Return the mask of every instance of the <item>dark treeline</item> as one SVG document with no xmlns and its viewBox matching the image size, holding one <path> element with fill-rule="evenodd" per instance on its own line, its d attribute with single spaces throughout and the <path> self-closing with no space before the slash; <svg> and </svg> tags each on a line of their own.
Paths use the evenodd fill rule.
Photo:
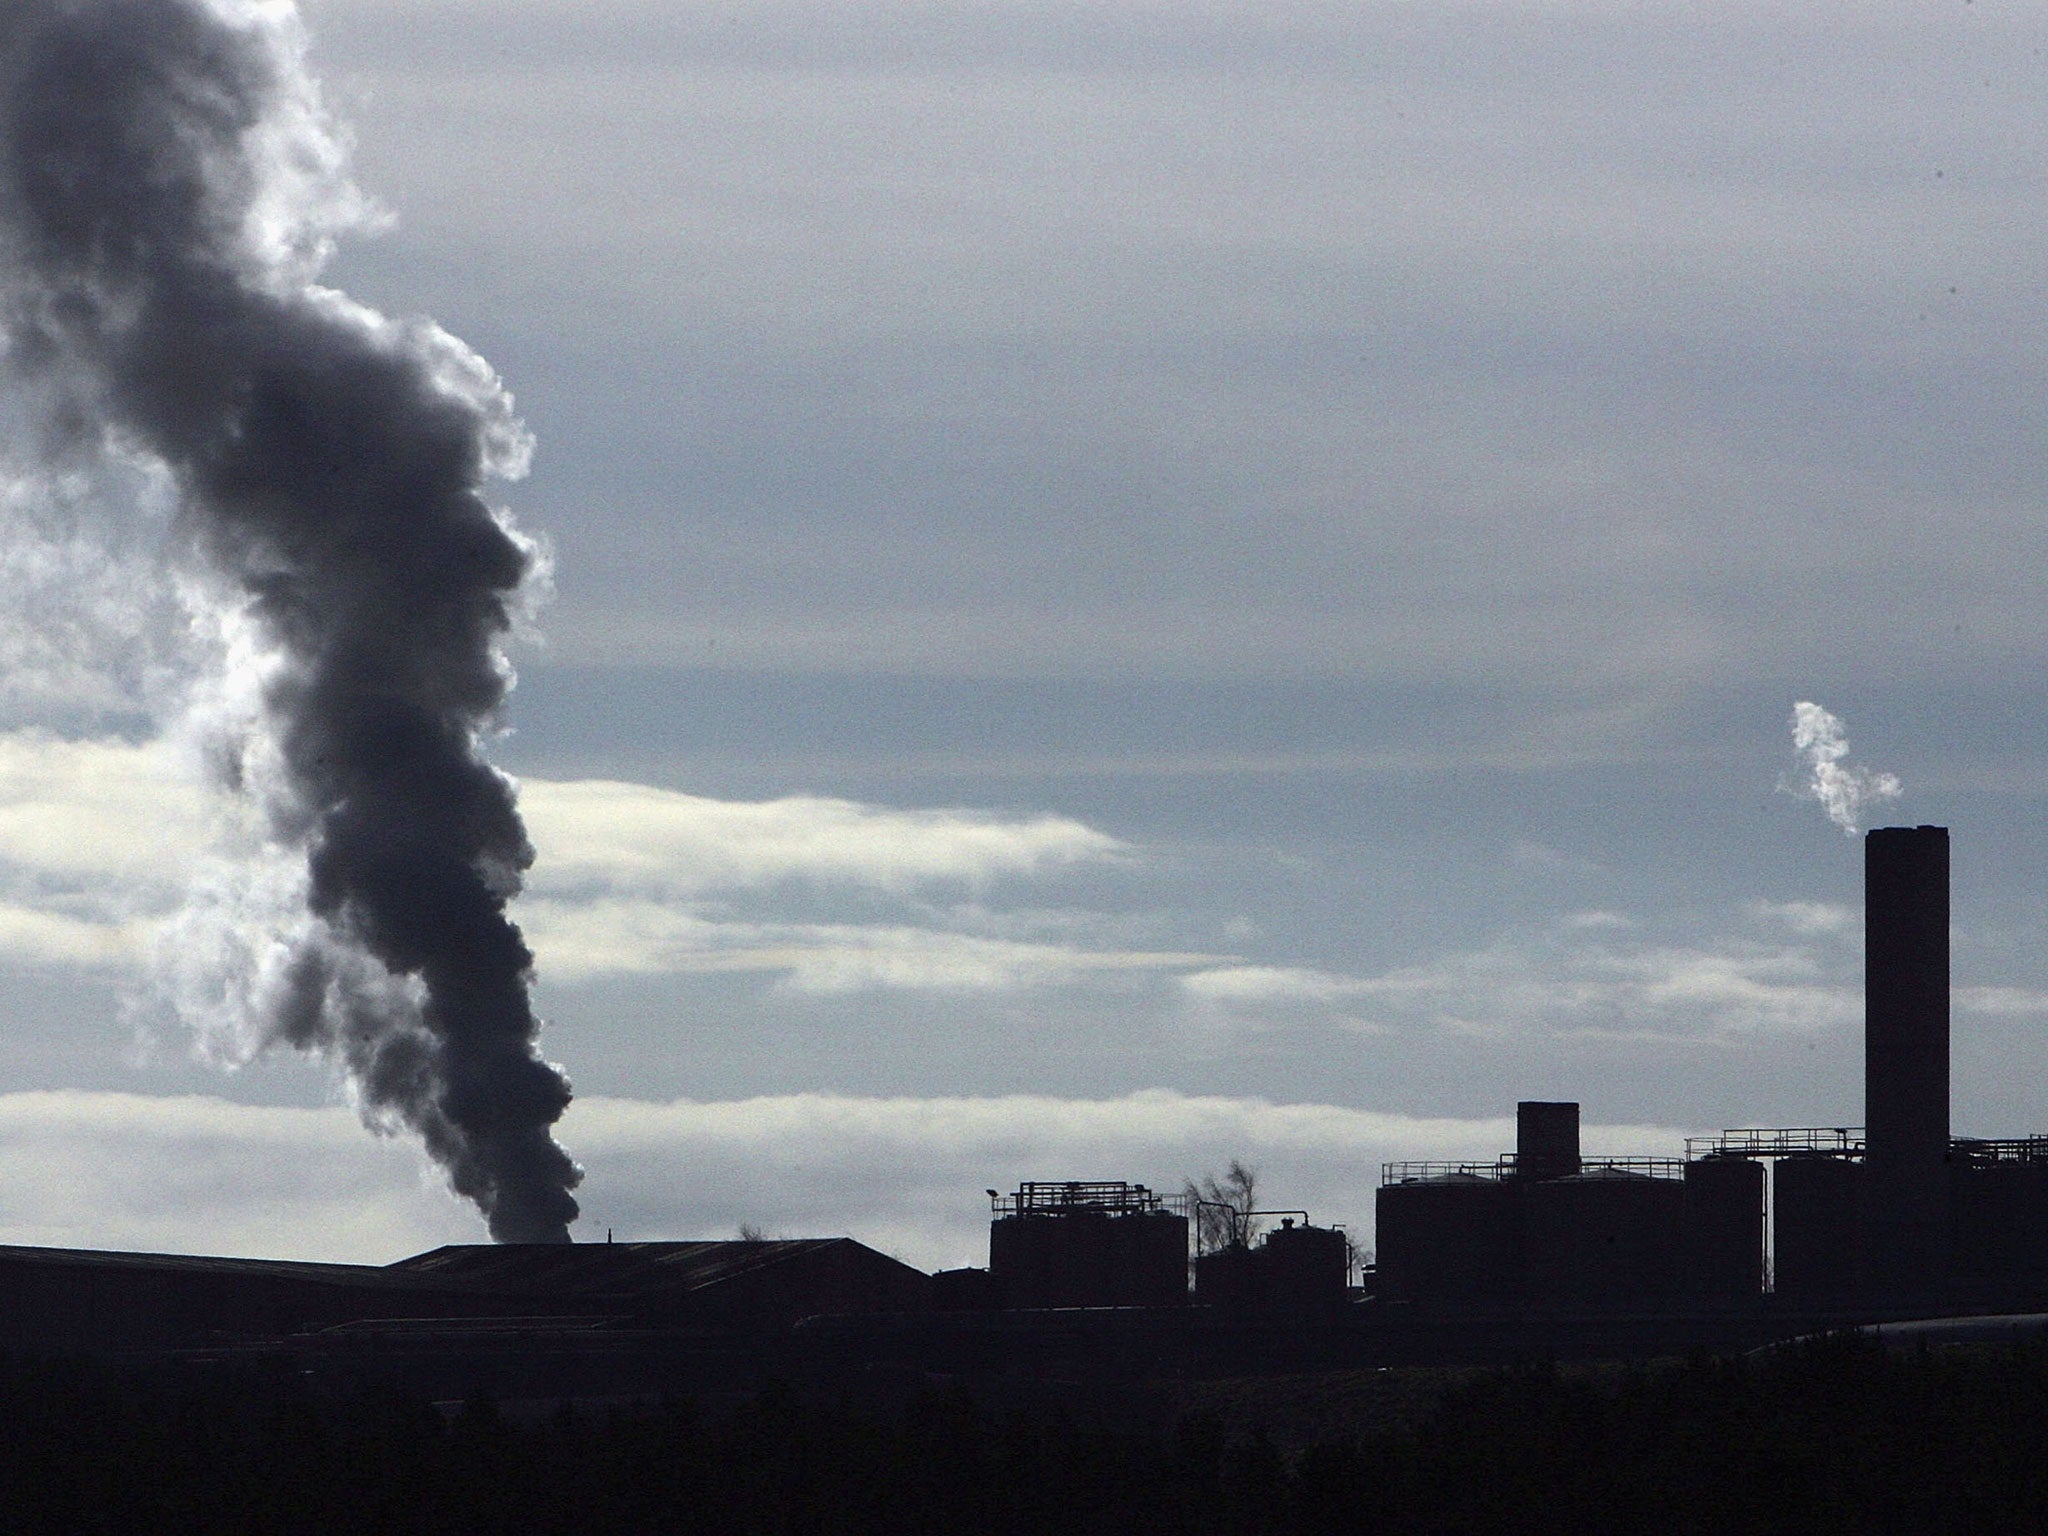
<svg viewBox="0 0 2048 1536">
<path fill-rule="evenodd" d="M 1407 1425 L 1326 1437 L 1291 1450 L 1196 1417 L 1162 1431 L 992 1408 L 957 1390 L 927 1392 L 885 1412 L 774 1388 L 740 1407 L 705 1413 L 681 1402 L 510 1416 L 481 1399 L 449 1412 L 398 1394 L 308 1395 L 285 1373 L 198 1386 L 117 1376 L 90 1366 L 16 1362 L 0 1366 L 0 1530 L 28 1532 L 610 1532 L 1572 1532 L 1926 1532 L 2040 1529 L 2048 1509 L 2048 1355 L 2037 1349 L 1906 1355 L 1835 1341 L 1757 1361 L 1713 1361 L 1594 1374 L 1525 1366 L 1465 1380 Z"/>
</svg>

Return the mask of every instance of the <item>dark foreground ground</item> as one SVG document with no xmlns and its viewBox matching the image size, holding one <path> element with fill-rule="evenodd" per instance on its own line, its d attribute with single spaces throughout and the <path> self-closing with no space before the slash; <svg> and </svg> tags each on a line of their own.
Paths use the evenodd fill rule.
<svg viewBox="0 0 2048 1536">
<path fill-rule="evenodd" d="M 780 1388 L 714 1408 L 654 1399 L 597 1406 L 434 1404 L 390 1390 L 314 1393 L 291 1370 L 254 1365 L 205 1380 L 76 1363 L 0 1362 L 0 1530 L 11 1532 L 773 1532 L 1606 1532 L 1975 1532 L 2041 1529 L 2048 1514 L 2048 1350 L 2036 1343 L 1890 1352 L 1860 1339 L 1830 1339 L 1757 1357 L 1604 1368 L 1365 1372 L 1157 1386 L 1145 1399 L 1003 1402 L 959 1383 L 909 1384 L 865 1399 Z"/>
</svg>

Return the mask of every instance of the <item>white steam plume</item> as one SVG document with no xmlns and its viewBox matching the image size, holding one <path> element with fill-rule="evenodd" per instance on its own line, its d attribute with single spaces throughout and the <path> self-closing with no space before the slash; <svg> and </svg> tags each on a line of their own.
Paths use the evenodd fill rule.
<svg viewBox="0 0 2048 1536">
<path fill-rule="evenodd" d="M 1832 822 L 1852 837 L 1860 831 L 1865 807 L 1898 799 L 1902 793 L 1901 781 L 1891 773 L 1848 766 L 1845 761 L 1850 749 L 1843 721 L 1816 702 L 1802 701 L 1795 703 L 1791 724 L 1795 749 L 1807 770 L 1802 780 L 1782 786 L 1791 792 L 1820 802 Z"/>
</svg>

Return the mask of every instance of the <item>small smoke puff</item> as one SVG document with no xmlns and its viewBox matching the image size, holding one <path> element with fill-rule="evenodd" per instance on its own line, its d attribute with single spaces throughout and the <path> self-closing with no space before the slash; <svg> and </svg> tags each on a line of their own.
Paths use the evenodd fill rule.
<svg viewBox="0 0 2048 1536">
<path fill-rule="evenodd" d="M 1781 785 L 1790 792 L 1819 801 L 1832 822 L 1850 836 L 1857 835 L 1866 806 L 1898 799 L 1903 792 L 1901 781 L 1893 774 L 1848 766 L 1845 761 L 1850 749 L 1843 721 L 1816 702 L 1796 702 L 1791 723 L 1795 750 L 1802 759 L 1808 772 L 1799 783 Z"/>
</svg>

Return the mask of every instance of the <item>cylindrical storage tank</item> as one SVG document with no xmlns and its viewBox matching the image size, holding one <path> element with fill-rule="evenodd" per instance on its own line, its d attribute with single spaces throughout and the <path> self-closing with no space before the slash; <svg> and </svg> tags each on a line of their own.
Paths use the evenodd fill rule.
<svg viewBox="0 0 2048 1536">
<path fill-rule="evenodd" d="M 992 1277 L 988 1269 L 968 1267 L 935 1271 L 931 1277 L 931 1309 L 935 1311 L 983 1311 L 997 1309 L 1001 1303 Z"/>
<path fill-rule="evenodd" d="M 1977 1277 L 2039 1275 L 2048 1269 L 2048 1162 L 1968 1162 L 1955 1168 L 1956 1268 Z"/>
<path fill-rule="evenodd" d="M 1245 1307 L 1255 1303 L 1253 1254 L 1249 1248 L 1240 1244 L 1232 1244 L 1224 1248 L 1197 1256 L 1195 1263 L 1195 1301 L 1206 1306 Z"/>
<path fill-rule="evenodd" d="M 1678 1279 L 1685 1192 L 1682 1182 L 1614 1169 L 1595 1169 L 1573 1177 L 1529 1184 L 1525 1192 L 1524 1228 L 1529 1298 L 1540 1303 L 1603 1309 L 1648 1303 L 1671 1295 Z"/>
<path fill-rule="evenodd" d="M 1340 1306 L 1347 1298 L 1350 1269 L 1349 1249 L 1344 1233 L 1335 1229 L 1294 1224 L 1291 1219 L 1268 1233 L 1254 1255 L 1258 1268 L 1258 1290 L 1266 1305 L 1293 1309 Z"/>
<path fill-rule="evenodd" d="M 990 1273 L 1006 1307 L 1021 1308 L 1177 1305 L 1187 1299 L 1187 1219 L 1162 1210 L 1115 1214 L 1083 1209 L 1003 1216 L 990 1223 Z"/>
<path fill-rule="evenodd" d="M 1519 1298 L 1521 1268 L 1517 1184 L 1472 1176 L 1447 1175 L 1381 1186 L 1376 1199 L 1376 1287 L 1381 1299 L 1422 1305 L 1479 1306 L 1505 1304 Z"/>
<path fill-rule="evenodd" d="M 1741 1302 L 1757 1300 L 1763 1287 L 1765 1224 L 1765 1171 L 1760 1161 L 1737 1157 L 1712 1156 L 1685 1164 L 1684 1175 L 1685 1203 L 1685 1267 L 1682 1289 L 1702 1299 Z"/>
<path fill-rule="evenodd" d="M 1169 1306 L 1185 1304 L 1188 1299 L 1189 1221 L 1183 1216 L 1158 1210 L 1113 1216 L 1110 1221 L 1117 1241 L 1112 1300 L 1108 1304 L 1130 1306 Z"/>
<path fill-rule="evenodd" d="M 1108 1214 L 1088 1212 L 1051 1214 L 1035 1213 L 998 1218 L 990 1228 L 990 1273 L 1005 1306 L 1019 1308 L 1098 1306 L 1114 1304 L 1115 1243 Z"/>
<path fill-rule="evenodd" d="M 1866 1281 L 1866 1236 L 1863 1218 L 1865 1170 L 1861 1163 L 1815 1154 L 1778 1158 L 1773 1171 L 1774 1279 L 1776 1293 L 1793 1299 L 1830 1300 L 1859 1289 Z"/>
</svg>

